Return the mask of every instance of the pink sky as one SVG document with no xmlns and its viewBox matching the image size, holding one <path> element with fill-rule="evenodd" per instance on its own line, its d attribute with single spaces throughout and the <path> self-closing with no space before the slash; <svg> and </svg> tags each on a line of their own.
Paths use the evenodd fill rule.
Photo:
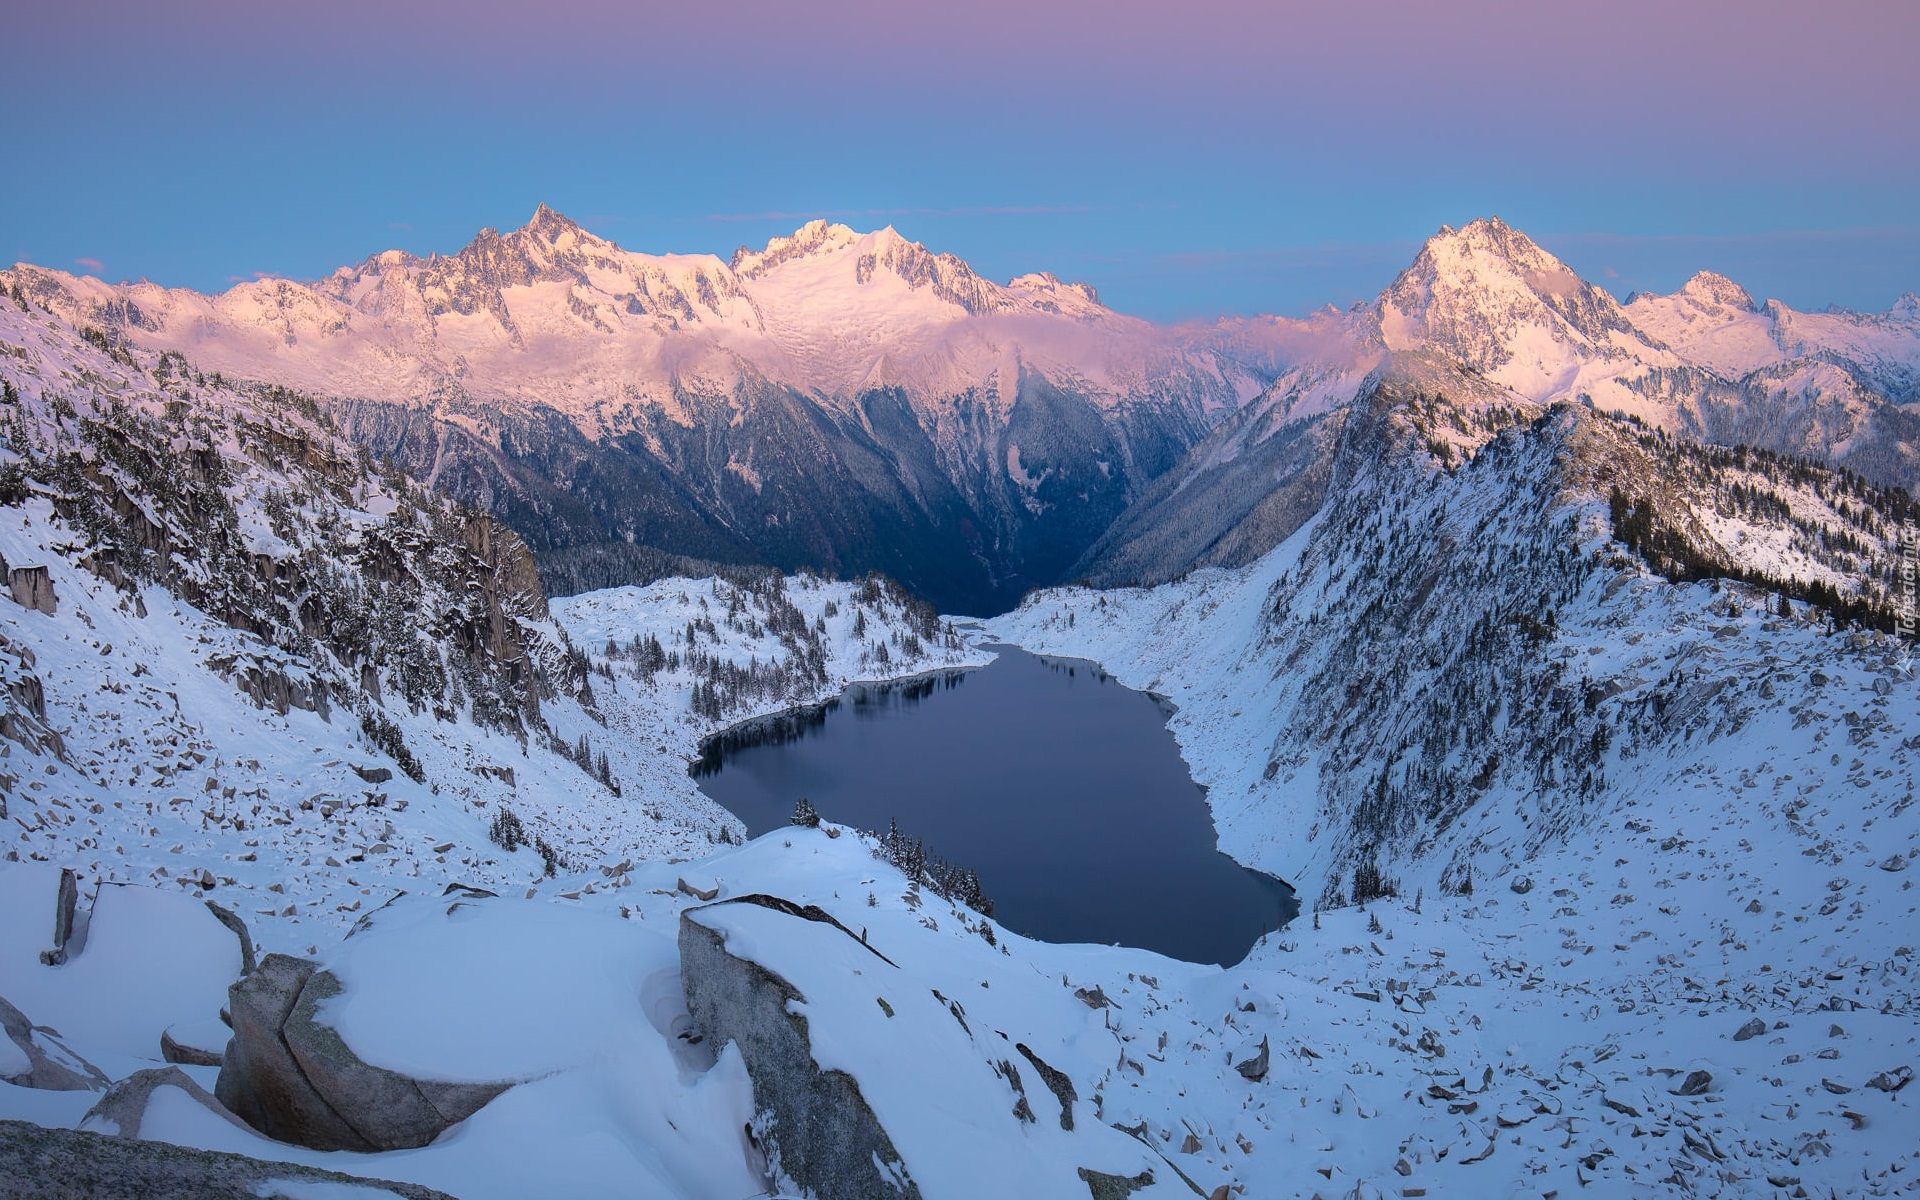
<svg viewBox="0 0 1920 1200">
<path fill-rule="evenodd" d="M 1084 276 L 1144 312 L 1301 307 L 1379 286 L 1379 251 L 1492 211 L 1544 237 L 1603 234 L 1642 240 L 1653 277 L 1684 276 L 1682 254 L 1710 242 L 1911 227 L 1920 168 L 1920 5 L 1894 2 L 1391 0 L 1314 4 L 859 0 L 805 5 L 739 0 L 665 5 L 606 0 L 349 0 L 296 4 L 77 0 L 11 12 L 10 93 L 36 99 L 0 106 L 0 130 L 34 184 L 0 199 L 0 257 L 101 261 L 108 272 L 207 286 L 260 270 L 312 275 L 396 241 L 413 250 L 454 250 L 480 225 L 516 224 L 543 199 L 637 248 L 727 251 L 826 212 L 858 225 L 888 224 L 1000 274 L 1040 268 Z M 1871 250 L 1880 262 L 1823 277 L 1816 245 L 1771 267 L 1794 302 L 1882 305 L 1920 276 L 1910 234 Z M 1349 246 L 1355 270 L 1260 275 L 1262 256 Z"/>
</svg>

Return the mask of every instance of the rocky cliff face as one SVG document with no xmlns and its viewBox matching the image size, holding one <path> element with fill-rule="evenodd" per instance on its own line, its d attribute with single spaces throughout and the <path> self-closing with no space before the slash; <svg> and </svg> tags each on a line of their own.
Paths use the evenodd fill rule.
<svg viewBox="0 0 1920 1200">
<path fill-rule="evenodd" d="M 549 616 L 533 558 L 522 540 L 484 513 L 465 509 L 375 465 L 309 397 L 270 386 L 237 387 L 190 368 L 180 356 L 137 350 L 94 328 L 81 330 L 9 302 L 0 317 L 9 403 L 0 413 L 9 450 L 5 471 L 12 505 L 40 507 L 75 536 L 62 550 L 81 568 L 118 590 L 121 606 L 144 614 L 155 587 L 251 638 L 212 663 L 238 690 L 273 711 L 354 712 L 375 728 L 392 723 L 385 711 L 472 718 L 521 737 L 542 729 L 541 702 L 583 684 Z M 10 692 L 12 738 L 54 750 L 28 669 Z M 44 567 L 25 587 L 27 603 L 47 613 L 58 603 Z"/>
</svg>

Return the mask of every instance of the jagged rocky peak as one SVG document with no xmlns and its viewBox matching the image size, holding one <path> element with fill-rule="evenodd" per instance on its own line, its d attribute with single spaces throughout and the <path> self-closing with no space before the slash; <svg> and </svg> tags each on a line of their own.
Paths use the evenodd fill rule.
<svg viewBox="0 0 1920 1200">
<path fill-rule="evenodd" d="M 404 273 L 420 266 L 426 261 L 415 255 L 397 248 L 391 248 L 371 255 L 358 265 L 342 265 L 332 272 L 330 280 L 350 283 L 362 278 L 383 276 L 391 272 Z"/>
<path fill-rule="evenodd" d="M 758 278 L 782 263 L 795 259 L 829 252 L 852 244 L 861 236 L 846 225 L 815 219 L 804 224 L 791 235 L 771 237 L 763 251 L 755 251 L 744 245 L 735 250 L 730 265 L 737 273 L 746 278 Z"/>
<path fill-rule="evenodd" d="M 783 269 L 807 262 L 840 282 L 864 287 L 891 275 L 912 290 L 930 289 L 933 295 L 974 315 L 1013 306 L 1011 295 L 978 276 L 966 262 L 951 253 L 936 253 L 898 233 L 891 225 L 863 235 L 844 225 L 815 220 L 800 227 L 793 235 L 770 239 L 764 251 L 736 250 L 730 265 L 742 280 L 770 280 Z"/>
<path fill-rule="evenodd" d="M 484 229 L 453 258 L 469 268 L 486 270 L 508 261 L 524 267 L 519 273 L 529 276 L 512 282 L 530 282 L 539 275 L 557 273 L 572 276 L 578 272 L 577 259 L 584 255 L 617 251 L 616 246 L 587 232 L 574 222 L 541 203 L 527 224 L 504 235 L 490 228 Z"/>
<path fill-rule="evenodd" d="M 1635 336 L 1632 326 L 1610 293 L 1589 283 L 1523 233 L 1495 217 L 1485 217 L 1456 230 L 1446 225 L 1425 243 L 1413 262 L 1383 293 L 1377 305 L 1382 339 L 1393 350 L 1433 344 L 1482 369 L 1498 369 L 1511 359 L 1517 334 L 1526 327 L 1540 328 L 1556 341 L 1584 341 L 1604 346 L 1612 330 Z"/>
<path fill-rule="evenodd" d="M 1702 307 L 1757 312 L 1758 306 L 1752 296 L 1745 288 L 1724 276 L 1703 269 L 1690 278 L 1680 290 L 1680 295 Z"/>
<path fill-rule="evenodd" d="M 1505 278 L 1515 279 L 1541 297 L 1570 298 L 1591 289 L 1577 274 L 1523 233 L 1496 217 L 1479 218 L 1457 231 L 1445 226 L 1424 244 L 1418 256 L 1389 292 L 1402 294 L 1401 282 L 1426 286 L 1430 293 L 1434 284 L 1443 280 L 1460 287 L 1480 284 L 1483 290 L 1492 288 Z"/>
<path fill-rule="evenodd" d="M 574 221 L 541 202 L 527 224 L 523 226 L 521 232 L 541 239 L 550 244 L 557 244 L 569 237 L 590 236 Z"/>
<path fill-rule="evenodd" d="M 1041 271 L 1018 276 L 1010 281 L 1007 289 L 1041 311 L 1077 316 L 1093 316 L 1107 312 L 1094 287 L 1084 282 L 1064 282 L 1050 272 Z"/>
</svg>

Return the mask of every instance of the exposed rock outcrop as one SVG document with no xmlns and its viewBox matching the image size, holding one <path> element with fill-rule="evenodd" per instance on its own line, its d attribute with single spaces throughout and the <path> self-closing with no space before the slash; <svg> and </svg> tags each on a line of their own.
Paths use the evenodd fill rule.
<svg viewBox="0 0 1920 1200">
<path fill-rule="evenodd" d="M 191 1099 L 222 1119 L 244 1128 L 216 1099 L 177 1066 L 138 1070 L 112 1085 L 83 1118 L 82 1129 L 128 1139 L 139 1138 L 146 1112 L 154 1092 L 163 1087 L 177 1088 Z"/>
<path fill-rule="evenodd" d="M 216 1021 L 172 1026 L 162 1031 L 160 1043 L 162 1061 L 172 1064 L 220 1067 L 224 1059 L 224 1048 L 230 1038 L 226 1036 L 210 1037 L 211 1031 L 216 1030 L 223 1035 L 229 1032 Z"/>
<path fill-rule="evenodd" d="M 226 1050 L 215 1092 L 220 1102 L 249 1125 L 270 1137 L 317 1149 L 384 1150 L 421 1147 L 501 1094 L 511 1083 L 466 1084 L 417 1080 L 361 1060 L 319 1015 L 320 1004 L 342 991 L 338 979 L 310 961 L 271 953 L 229 992 L 234 1035 Z"/>
<path fill-rule="evenodd" d="M 208 899 L 206 906 L 213 916 L 234 933 L 239 943 L 242 959 L 242 975 L 250 973 L 256 968 L 256 951 L 248 928 L 244 920 L 232 911 Z"/>
<path fill-rule="evenodd" d="M 443 1193 L 417 1185 L 362 1178 L 280 1162 L 267 1162 L 240 1155 L 75 1130 L 45 1128 L 23 1122 L 0 1120 L 0 1192 L 9 1200 L 279 1200 L 319 1194 L 315 1185 L 334 1188 L 353 1186 L 369 1200 L 387 1195 L 412 1200 L 453 1200 Z"/>
<path fill-rule="evenodd" d="M 1191 1184 L 1153 1147 L 1098 1121 L 1074 1120 L 1080 1087 L 1060 1066 L 1076 1063 L 1073 1037 L 1056 1026 L 1044 1040 L 1031 1028 L 1017 1035 L 968 1014 L 917 971 L 903 969 L 820 907 L 755 893 L 683 911 L 679 926 L 680 982 L 693 1025 L 716 1048 L 730 1042 L 747 1070 L 755 1104 L 749 1132 L 764 1155 L 774 1192 L 846 1200 L 968 1200 L 980 1196 L 1087 1196 L 1095 1178 L 1116 1180 L 1143 1199 L 1191 1194 Z M 1066 1025 L 1100 1029 L 1104 1017 L 1071 1006 Z M 1056 1119 L 1031 1074 L 1035 1071 L 1060 1108 Z"/>
<path fill-rule="evenodd" d="M 57 612 L 58 600 L 47 567 L 43 565 L 11 568 L 8 573 L 11 596 L 15 602 L 23 607 L 52 616 Z"/>
<path fill-rule="evenodd" d="M 1269 1070 L 1270 1054 L 1269 1038 L 1263 1036 L 1256 1054 L 1236 1064 L 1235 1070 L 1249 1081 L 1257 1082 L 1265 1078 Z"/>
<path fill-rule="evenodd" d="M 14 1048 L 14 1053 L 0 1053 L 0 1082 L 34 1089 L 64 1091 L 97 1091 L 108 1087 L 109 1081 L 104 1073 L 66 1047 L 49 1028 L 35 1025 L 18 1009 L 0 997 L 0 1031 Z M 19 1066 L 23 1058 L 25 1062 L 24 1070 Z"/>
<path fill-rule="evenodd" d="M 717 1042 L 733 1041 L 748 1066 L 757 1111 L 767 1118 L 762 1134 L 772 1144 L 777 1170 L 818 1195 L 838 1198 L 873 1197 L 918 1199 L 921 1195 L 888 1135 L 851 1074 L 820 1068 L 813 1058 L 807 1018 L 789 1011 L 790 1003 L 803 998 L 792 984 L 759 964 L 728 953 L 725 935 L 701 922 L 697 908 L 682 914 L 679 930 L 682 986 L 694 1024 Z M 797 905 L 754 895 L 722 904 L 756 903 L 812 921 Z M 822 912 L 816 920 L 846 931 Z"/>
<path fill-rule="evenodd" d="M 62 867 L 57 888 L 51 948 L 40 952 L 40 960 L 43 965 L 56 966 L 65 962 L 67 957 L 67 944 L 72 934 L 78 895 L 77 878 L 71 869 Z"/>
</svg>

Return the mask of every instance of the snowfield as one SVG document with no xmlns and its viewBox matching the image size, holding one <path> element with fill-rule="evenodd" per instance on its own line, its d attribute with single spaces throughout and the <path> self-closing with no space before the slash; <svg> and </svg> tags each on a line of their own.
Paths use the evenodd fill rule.
<svg viewBox="0 0 1920 1200">
<path fill-rule="evenodd" d="M 140 1136 L 430 1185 L 461 1197 L 607 1193 L 720 1198 L 761 1194 L 750 1084 L 737 1052 L 688 1045 L 673 934 L 693 888 L 817 903 L 899 965 L 886 1011 L 820 962 L 786 966 L 822 1019 L 822 1061 L 853 1070 L 882 1112 L 898 1113 L 908 1165 L 959 1187 L 994 1176 L 994 1194 L 1057 1196 L 1078 1162 L 1014 1119 L 970 1126 L 997 1085 L 973 1045 L 911 1037 L 899 1052 L 876 1052 L 932 991 L 961 1000 L 973 1035 L 1022 1042 L 1075 1081 L 1079 1122 L 1135 1129 L 1207 1193 L 1227 1184 L 1250 1196 L 1648 1194 L 1912 1194 L 1917 1171 L 1913 1092 L 1884 1090 L 1915 1057 L 1912 872 L 1892 867 L 1920 854 L 1910 790 L 1913 683 L 1896 675 L 1882 645 L 1748 616 L 1726 637 L 1710 591 L 1638 579 L 1559 618 L 1570 649 L 1606 669 L 1642 671 L 1682 651 L 1694 669 L 1777 684 L 1779 704 L 1743 726 L 1655 763 L 1625 764 L 1605 807 L 1530 855 L 1521 796 L 1489 797 L 1473 896 L 1441 895 L 1433 875 L 1402 878 L 1403 896 L 1305 917 L 1226 971 L 1119 948 L 1044 945 L 1023 939 L 918 891 L 856 838 L 795 829 L 736 847 L 622 848 L 587 870 L 544 881 L 538 859 L 485 842 L 483 808 L 409 787 L 395 827 L 418 821 L 462 840 L 447 856 L 395 830 L 395 850 L 329 869 L 316 856 L 363 848 L 297 821 L 251 841 L 196 816 L 143 839 L 86 811 L 90 796 L 159 830 L 169 811 L 123 786 L 35 804 L 77 824 L 19 829 L 17 847 L 95 875 L 93 845 L 132 844 L 126 876 L 182 875 L 202 864 L 226 877 L 206 895 L 243 911 L 263 946 L 311 953 L 349 984 L 328 1017 L 368 1061 L 434 1078 L 525 1080 L 428 1148 L 371 1155 L 306 1151 L 264 1139 L 162 1088 Z M 1245 747 L 1264 745 L 1252 682 L 1269 668 L 1243 651 L 1267 584 L 1291 565 L 1294 542 L 1257 567 L 1139 593 L 1045 593 L 989 630 L 1037 649 L 1098 659 L 1125 682 L 1172 695 L 1176 736 L 1217 798 L 1245 775 Z M 40 966 L 32 924 L 12 922 L 0 990 L 115 1078 L 156 1057 L 158 1029 L 186 1015 L 117 980 L 173 975 L 214 1008 L 234 963 L 192 959 L 171 933 L 165 967 L 120 957 L 104 906 L 86 945 L 64 968 Z M 316 786 L 323 761 L 366 752 L 310 713 L 272 719 L 213 681 L 182 699 L 185 714 L 251 730 L 219 763 L 259 752 L 270 796 Z M 670 633 L 726 585 L 671 581 L 556 605 L 581 642 Z M 623 711 L 677 750 L 626 788 L 658 806 L 693 793 L 683 767 L 702 725 L 637 701 Z M 53 632 L 64 619 L 14 609 L 6 633 L 38 623 L 37 655 L 57 697 L 98 649 Z M 73 1127 L 94 1097 L 0 1085 L 0 1115 Z M 145 929 L 216 929 L 176 886 L 101 889 L 112 899 L 145 895 Z M 1246 812 L 1224 824 L 1227 848 L 1312 890 L 1308 861 L 1252 837 Z M 9 913 L 49 909 L 50 865 L 0 864 Z M 75 633 L 126 639 L 134 631 L 86 608 L 83 582 L 62 579 Z M 571 814 L 596 809 L 565 765 L 520 780 L 518 795 L 572 784 Z M 125 1035 L 85 1018 L 61 990 L 122 1012 Z M 975 1081 L 959 1114 L 942 1107 L 948 1070 Z M 1235 1072 L 1265 1038 L 1272 1065 L 1258 1083 Z M 500 898 L 439 897 L 455 880 L 500 890 Z M 1627 617 L 1649 635 L 1628 646 L 1605 623 Z M 939 1150 L 970 1140 L 984 1159 L 955 1161 Z M 369 930 L 342 942 L 343 928 L 378 908 Z M 846 598 L 850 585 L 817 584 L 811 594 Z M 183 1068 L 211 1089 L 214 1069 Z"/>
</svg>

